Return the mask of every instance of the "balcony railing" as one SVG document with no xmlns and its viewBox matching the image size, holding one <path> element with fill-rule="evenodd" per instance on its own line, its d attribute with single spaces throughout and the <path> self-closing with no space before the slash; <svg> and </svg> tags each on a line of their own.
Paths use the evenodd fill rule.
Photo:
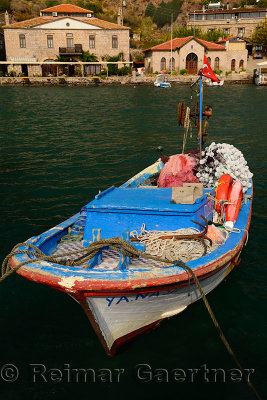
<svg viewBox="0 0 267 400">
<path fill-rule="evenodd" d="M 80 44 L 75 44 L 74 47 L 59 47 L 59 55 L 82 55 L 82 45 Z"/>
</svg>

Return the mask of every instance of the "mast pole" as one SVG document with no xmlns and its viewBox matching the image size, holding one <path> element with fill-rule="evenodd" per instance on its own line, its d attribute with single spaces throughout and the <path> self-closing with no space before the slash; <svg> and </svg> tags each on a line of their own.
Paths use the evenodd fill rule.
<svg viewBox="0 0 267 400">
<path fill-rule="evenodd" d="M 173 40 L 173 12 L 171 15 L 171 64 L 170 62 L 171 68 L 171 73 L 172 75 L 173 67 L 173 56 L 172 58 L 173 50 L 172 42 Z"/>
<path fill-rule="evenodd" d="M 202 149 L 203 145 L 202 134 L 202 122 L 203 98 L 203 85 L 202 76 L 200 73 L 200 104 L 199 121 L 199 130 L 198 134 L 199 142 L 200 160 L 202 157 Z"/>
</svg>

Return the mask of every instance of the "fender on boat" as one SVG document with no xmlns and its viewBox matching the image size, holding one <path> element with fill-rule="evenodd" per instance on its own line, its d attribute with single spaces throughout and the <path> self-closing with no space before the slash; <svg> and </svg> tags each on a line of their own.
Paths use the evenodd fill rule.
<svg viewBox="0 0 267 400">
<path fill-rule="evenodd" d="M 242 197 L 242 183 L 239 181 L 237 181 L 231 185 L 229 190 L 228 201 L 230 204 L 229 203 L 226 207 L 226 223 L 225 225 L 231 228 L 233 228 L 233 226 L 238 216 L 240 208 Z"/>
<path fill-rule="evenodd" d="M 220 205 L 223 200 L 224 202 L 228 200 L 229 192 L 232 182 L 233 179 L 232 178 L 229 174 L 225 174 L 220 177 L 218 184 L 216 193 L 216 197 L 215 208 L 219 215 L 221 215 L 221 209 Z"/>
</svg>

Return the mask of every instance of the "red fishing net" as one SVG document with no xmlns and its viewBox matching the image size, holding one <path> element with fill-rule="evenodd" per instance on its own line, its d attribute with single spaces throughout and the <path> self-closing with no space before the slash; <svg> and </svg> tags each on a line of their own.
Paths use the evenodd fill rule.
<svg viewBox="0 0 267 400">
<path fill-rule="evenodd" d="M 196 166 L 195 158 L 191 157 L 187 155 L 177 154 L 178 155 L 171 156 L 168 162 L 164 166 L 160 174 L 158 182 L 158 186 L 163 188 L 174 187 L 182 187 L 184 183 L 195 183 L 199 182 L 198 178 L 194 175 L 193 170 Z"/>
</svg>

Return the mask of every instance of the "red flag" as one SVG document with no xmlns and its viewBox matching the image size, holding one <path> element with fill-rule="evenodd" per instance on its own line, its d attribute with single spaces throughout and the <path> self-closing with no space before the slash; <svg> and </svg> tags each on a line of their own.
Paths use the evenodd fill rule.
<svg viewBox="0 0 267 400">
<path fill-rule="evenodd" d="M 200 71 L 200 73 L 201 75 L 211 79 L 214 83 L 215 82 L 219 83 L 220 81 L 214 73 L 209 63 L 205 54 L 204 55 L 204 63 L 203 67 Z"/>
</svg>

